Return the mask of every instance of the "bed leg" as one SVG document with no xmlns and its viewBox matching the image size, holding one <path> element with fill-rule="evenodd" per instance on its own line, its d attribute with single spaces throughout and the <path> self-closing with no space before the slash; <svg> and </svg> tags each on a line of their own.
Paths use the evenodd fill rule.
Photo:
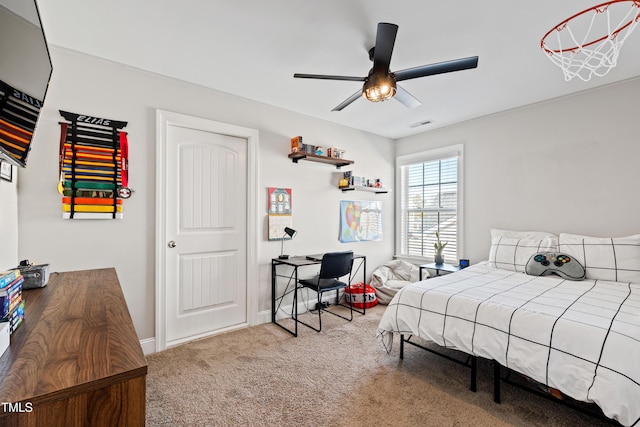
<svg viewBox="0 0 640 427">
<path fill-rule="evenodd" d="M 494 392 L 494 402 L 499 404 L 500 402 L 501 404 L 500 391 L 500 381 L 501 383 L 500 374 L 500 365 L 497 361 L 493 360 Z"/>
<path fill-rule="evenodd" d="M 476 388 L 477 368 L 477 357 L 475 356 L 471 356 L 471 380 L 470 389 L 472 392 L 476 392 Z"/>
<path fill-rule="evenodd" d="M 404 353 L 404 336 L 402 333 L 400 336 L 400 359 L 403 359 Z"/>
</svg>

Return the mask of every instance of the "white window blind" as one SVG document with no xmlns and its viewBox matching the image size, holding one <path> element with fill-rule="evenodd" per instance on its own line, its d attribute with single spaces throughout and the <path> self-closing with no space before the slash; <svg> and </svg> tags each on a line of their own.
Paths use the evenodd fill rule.
<svg viewBox="0 0 640 427">
<path fill-rule="evenodd" d="M 446 262 L 455 262 L 458 257 L 458 189 L 458 156 L 449 156 L 418 163 L 411 163 L 400 166 L 401 170 L 401 227 L 400 251 L 402 256 L 433 259 L 435 252 L 436 232 L 439 232 L 441 242 L 447 243 L 443 252 Z"/>
</svg>

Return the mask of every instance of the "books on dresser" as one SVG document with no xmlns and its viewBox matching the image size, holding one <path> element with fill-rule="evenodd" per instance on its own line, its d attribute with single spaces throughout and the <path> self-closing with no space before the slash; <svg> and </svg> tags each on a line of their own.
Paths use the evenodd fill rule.
<svg viewBox="0 0 640 427">
<path fill-rule="evenodd" d="M 17 329 L 24 319 L 24 302 L 22 299 L 22 294 L 24 279 L 19 270 L 15 269 L 7 272 L 0 273 L 0 328 L 8 328 L 8 333 L 11 334 Z M 2 351 L 1 342 L 0 343 L 0 351 Z"/>
</svg>

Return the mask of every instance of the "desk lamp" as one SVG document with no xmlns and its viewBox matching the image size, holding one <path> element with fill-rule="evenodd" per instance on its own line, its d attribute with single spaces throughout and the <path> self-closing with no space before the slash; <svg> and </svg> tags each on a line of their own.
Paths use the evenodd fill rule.
<svg viewBox="0 0 640 427">
<path fill-rule="evenodd" d="M 297 231 L 288 227 L 284 227 L 284 232 L 282 237 L 281 250 L 281 254 L 278 259 L 288 259 L 290 255 L 287 255 L 283 254 L 283 247 L 285 238 L 287 235 L 292 239 L 297 233 Z"/>
</svg>

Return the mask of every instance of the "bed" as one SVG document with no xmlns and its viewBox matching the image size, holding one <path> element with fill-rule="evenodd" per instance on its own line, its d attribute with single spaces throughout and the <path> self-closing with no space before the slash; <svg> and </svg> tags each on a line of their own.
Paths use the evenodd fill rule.
<svg viewBox="0 0 640 427">
<path fill-rule="evenodd" d="M 432 278 L 409 285 L 400 290 L 389 304 L 379 323 L 378 334 L 388 352 L 396 334 L 417 336 L 442 346 L 494 361 L 505 367 L 555 389 L 576 400 L 597 404 L 604 414 L 625 426 L 640 426 L 640 277 L 640 236 L 608 240 L 564 234 L 560 237 L 493 230 L 490 259 L 452 274 Z M 554 274 L 535 276 L 523 271 L 529 259 L 535 254 L 549 249 L 569 254 L 586 268 L 586 278 L 582 280 L 568 280 Z M 613 252 L 613 264 L 605 260 Z"/>
</svg>

